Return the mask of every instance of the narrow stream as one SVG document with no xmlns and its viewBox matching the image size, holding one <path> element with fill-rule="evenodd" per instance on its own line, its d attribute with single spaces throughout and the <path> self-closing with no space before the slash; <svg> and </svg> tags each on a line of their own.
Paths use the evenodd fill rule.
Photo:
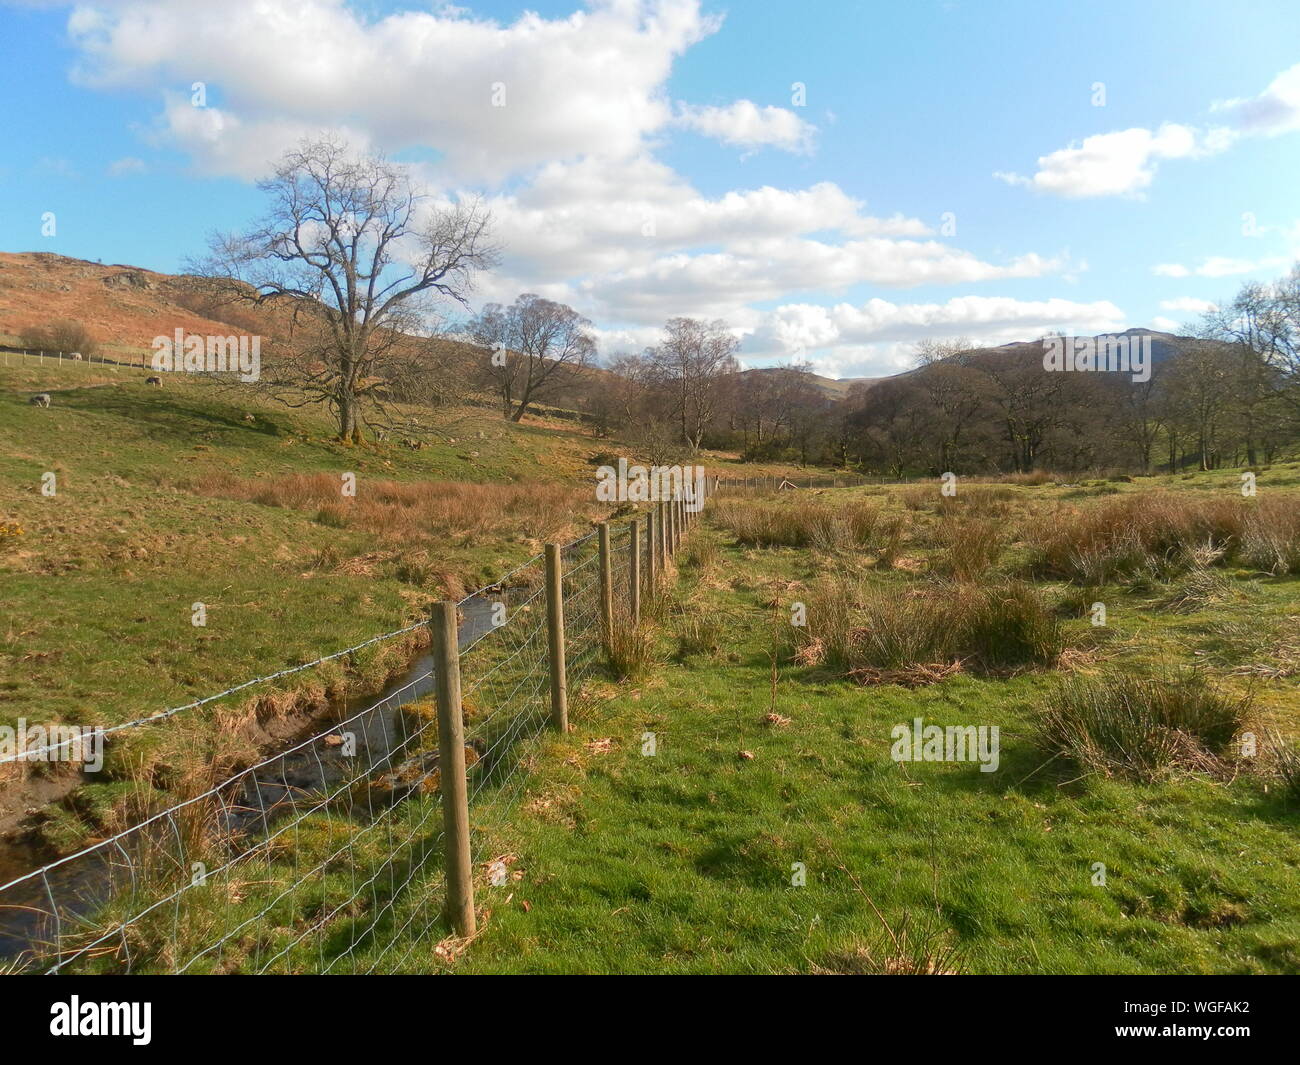
<svg viewBox="0 0 1300 1065">
<path fill-rule="evenodd" d="M 408 732 L 399 717 L 401 707 L 431 694 L 434 688 L 432 655 L 425 653 L 416 658 L 405 672 L 375 697 L 347 699 L 307 724 L 281 757 L 268 759 L 256 772 L 246 774 L 241 790 L 223 798 L 217 828 L 225 834 L 253 839 L 296 809 L 295 801 L 309 797 L 317 800 L 342 782 L 380 770 L 414 753 L 405 746 Z M 60 927 L 64 933 L 85 925 L 95 910 L 118 888 L 128 888 L 134 868 L 126 852 L 115 847 L 101 848 L 0 892 L 0 961 L 38 950 Z M 510 590 L 476 595 L 461 603 L 458 643 L 462 650 L 493 629 L 493 606 L 514 597 Z M 20 877 L 42 864 L 28 850 L 11 848 L 0 854 L 0 885 Z M 327 739 L 302 742 L 323 732 L 329 720 L 347 722 L 346 731 L 354 737 L 355 753 L 347 756 Z"/>
</svg>

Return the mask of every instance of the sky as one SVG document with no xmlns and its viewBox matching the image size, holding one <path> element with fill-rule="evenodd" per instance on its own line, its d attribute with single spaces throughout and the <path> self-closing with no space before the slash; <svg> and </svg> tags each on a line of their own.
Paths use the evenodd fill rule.
<svg viewBox="0 0 1300 1065">
<path fill-rule="evenodd" d="M 1249 281 L 1281 277 L 1300 256 L 1300 10 L 1295 0 L 1056 3 L 958 0 L 897 2 L 632 0 L 417 5 L 363 0 L 100 0 L 79 4 L 0 1 L 0 251 L 42 251 L 175 273 L 204 250 L 209 233 L 250 226 L 267 204 L 255 183 L 287 148 L 324 129 L 407 164 L 434 203 L 479 196 L 491 210 L 503 262 L 475 286 L 473 306 L 534 292 L 568 303 L 592 320 L 604 358 L 653 344 L 669 316 L 722 318 L 736 331 L 748 367 L 804 360 L 829 377 L 881 376 L 911 365 L 918 340 L 964 337 L 981 344 L 1141 327 L 1175 331 Z"/>
</svg>

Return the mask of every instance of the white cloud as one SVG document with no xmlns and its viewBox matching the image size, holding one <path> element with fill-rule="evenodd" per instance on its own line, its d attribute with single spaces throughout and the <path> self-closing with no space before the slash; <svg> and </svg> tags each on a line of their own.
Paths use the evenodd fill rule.
<svg viewBox="0 0 1300 1065">
<path fill-rule="evenodd" d="M 1217 278 L 1252 273 L 1260 271 L 1277 271 L 1286 269 L 1292 260 L 1285 256 L 1270 256 L 1257 259 L 1248 259 L 1219 256 L 1210 256 L 1202 259 L 1194 268 L 1178 263 L 1157 264 L 1151 268 L 1154 275 L 1178 278 L 1194 276 Z"/>
<path fill-rule="evenodd" d="M 136 157 L 127 156 L 114 160 L 108 166 L 106 171 L 109 176 L 115 177 L 146 173 L 148 168 L 144 161 Z"/>
<path fill-rule="evenodd" d="M 994 176 L 1008 183 L 1067 198 L 1082 198 L 1139 194 L 1151 184 L 1159 161 L 1211 154 L 1226 147 L 1227 140 L 1218 130 L 1206 135 L 1191 127 L 1167 123 L 1154 132 L 1140 128 L 1090 136 L 1079 145 L 1071 145 L 1038 159 L 1038 170 L 1030 177 L 1004 172 L 995 172 Z"/>
<path fill-rule="evenodd" d="M 1173 333 L 1177 333 L 1180 327 L 1180 323 L 1172 319 L 1161 316 L 1154 316 L 1151 321 L 1151 328 L 1161 332 Z"/>
<path fill-rule="evenodd" d="M 453 181 L 494 181 L 542 163 L 594 153 L 619 159 L 639 152 L 645 137 L 665 126 L 673 115 L 662 88 L 677 56 L 721 25 L 700 12 L 697 0 L 598 0 L 587 10 L 553 20 L 528 12 L 506 25 L 455 8 L 367 17 L 340 0 L 298 0 L 292 5 L 271 5 L 252 0 L 127 0 L 111 7 L 91 4 L 76 8 L 68 23 L 69 36 L 82 53 L 76 80 L 95 87 L 148 88 L 204 81 L 220 118 L 205 124 L 170 106 L 163 113 L 164 128 L 174 143 L 217 171 L 255 177 L 294 140 L 295 130 L 342 126 L 366 131 L 375 145 L 393 152 L 409 146 L 435 146 L 443 155 L 442 169 Z"/>
<path fill-rule="evenodd" d="M 1263 92 L 1254 97 L 1216 102 L 1211 110 L 1226 115 L 1234 125 L 1245 133 L 1271 136 L 1300 129 L 1300 63 L 1277 76 Z"/>
<path fill-rule="evenodd" d="M 994 177 L 1007 183 L 1066 198 L 1139 195 L 1152 184 L 1160 160 L 1204 157 L 1227 150 L 1242 136 L 1273 135 L 1300 130 L 1300 63 L 1279 74 L 1262 93 L 1254 97 L 1214 102 L 1210 110 L 1229 122 L 1202 132 L 1194 127 L 1167 122 L 1154 131 L 1141 127 L 1094 135 L 1038 159 L 1038 169 L 1030 178 L 1008 171 L 996 171 Z"/>
<path fill-rule="evenodd" d="M 1122 328 L 1125 314 L 1109 300 L 1084 303 L 1056 298 L 1038 301 L 1024 301 L 1006 297 L 964 296 L 941 303 L 898 304 L 877 298 L 858 306 L 843 303 L 828 307 L 814 304 L 786 304 L 763 316 L 742 348 L 749 359 L 813 356 L 816 363 L 849 377 L 895 372 L 900 353 L 910 358 L 912 348 L 919 339 L 968 337 L 977 344 L 996 344 L 1033 338 L 1053 329 L 1082 332 L 1104 332 Z"/>
<path fill-rule="evenodd" d="M 1215 311 L 1218 309 L 1218 305 L 1211 301 L 1192 297 L 1180 297 L 1178 298 L 1162 300 L 1159 305 L 1162 310 L 1175 311 L 1197 314 Z"/>
<path fill-rule="evenodd" d="M 601 308 L 638 322 L 660 321 L 672 314 L 737 317 L 736 308 L 797 293 L 820 290 L 839 291 L 863 282 L 900 288 L 924 284 L 952 284 L 1040 276 L 1060 270 L 1063 260 L 1043 258 L 1031 253 L 1003 265 L 992 264 L 938 242 L 868 238 L 836 244 L 796 237 L 735 241 L 728 250 L 695 254 L 679 253 L 657 257 L 647 264 L 606 275 L 585 285 L 582 291 Z"/>
<path fill-rule="evenodd" d="M 751 101 L 741 99 L 725 107 L 678 104 L 676 124 L 727 144 L 749 149 L 770 146 L 796 153 L 811 152 L 815 128 L 790 110 L 773 106 L 759 107 Z"/>
</svg>

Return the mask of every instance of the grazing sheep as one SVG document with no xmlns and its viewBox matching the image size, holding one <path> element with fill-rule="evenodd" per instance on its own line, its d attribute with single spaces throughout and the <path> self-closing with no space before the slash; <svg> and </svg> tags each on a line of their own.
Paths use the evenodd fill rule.
<svg viewBox="0 0 1300 1065">
<path fill-rule="evenodd" d="M 41 393 L 32 396 L 29 400 L 29 404 L 47 408 L 51 406 L 51 398 L 49 394 L 45 393 Z"/>
<path fill-rule="evenodd" d="M 157 376 L 150 376 L 145 380 L 146 385 L 161 387 L 162 383 L 161 378 Z"/>
<path fill-rule="evenodd" d="M 250 413 L 246 413 L 243 417 L 244 422 L 253 423 L 255 422 L 255 416 Z"/>
<path fill-rule="evenodd" d="M 72 353 L 72 359 L 76 361 L 82 361 L 82 355 L 79 353 Z"/>
</svg>

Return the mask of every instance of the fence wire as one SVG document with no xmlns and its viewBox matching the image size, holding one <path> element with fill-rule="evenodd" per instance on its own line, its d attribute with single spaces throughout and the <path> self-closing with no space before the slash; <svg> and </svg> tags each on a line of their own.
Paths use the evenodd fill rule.
<svg viewBox="0 0 1300 1065">
<path fill-rule="evenodd" d="M 166 802 L 151 780 L 122 785 L 114 807 L 127 825 L 0 886 L 0 971 L 60 973 L 318 973 L 428 972 L 459 949 L 442 919 L 445 886 L 437 720 L 431 659 L 426 655 L 381 699 L 342 709 L 339 718 L 272 756 L 213 780 L 169 782 Z M 516 857 L 504 851 L 512 812 L 539 762 L 538 738 L 552 724 L 544 558 L 540 554 L 459 604 L 459 640 L 475 891 L 510 890 Z M 604 667 L 599 539 L 594 532 L 560 549 L 570 703 Z M 630 592 L 630 526 L 610 527 L 611 587 L 616 610 L 626 611 Z M 650 543 L 640 522 L 642 595 L 646 599 Z M 177 709 L 132 724 L 157 722 Z"/>
</svg>

